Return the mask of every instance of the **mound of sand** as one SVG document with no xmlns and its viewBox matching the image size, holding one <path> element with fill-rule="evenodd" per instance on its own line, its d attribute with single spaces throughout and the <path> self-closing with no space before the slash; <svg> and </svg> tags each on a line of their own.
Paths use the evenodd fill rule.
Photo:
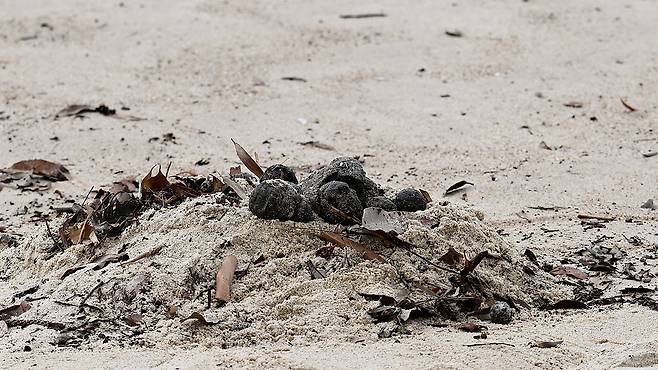
<svg viewBox="0 0 658 370">
<path fill-rule="evenodd" d="M 455 290 L 455 274 L 436 268 L 403 249 L 364 238 L 363 242 L 386 259 L 387 263 L 365 260 L 351 249 L 337 247 L 328 255 L 330 244 L 317 237 L 317 232 L 338 228 L 323 222 L 301 223 L 261 220 L 252 215 L 246 207 L 220 205 L 212 195 L 185 201 L 175 208 L 147 211 L 117 239 L 104 241 L 97 246 L 75 245 L 45 261 L 42 249 L 51 243 L 46 233 L 38 232 L 0 250 L 0 267 L 12 278 L 0 294 L 0 306 L 5 307 L 24 300 L 29 301 L 30 309 L 17 316 L 5 317 L 8 340 L 1 341 L 5 350 L 22 350 L 27 341 L 32 347 L 55 345 L 93 346 L 140 344 L 201 344 L 227 347 L 266 342 L 308 343 L 323 340 L 348 341 L 377 336 L 388 323 L 376 323 L 368 312 L 381 304 L 371 297 L 394 296 L 401 291 L 420 308 L 425 317 L 404 322 L 405 332 L 419 325 L 446 319 L 446 307 L 460 310 L 449 297 L 477 294 L 485 306 L 496 300 L 506 300 L 516 307 L 522 317 L 526 308 L 557 300 L 565 296 L 549 275 L 539 271 L 528 273 L 528 262 L 492 229 L 485 224 L 481 213 L 448 205 L 435 204 L 425 211 L 408 214 L 400 238 L 415 245 L 414 251 L 435 263 L 451 267 L 438 260 L 451 248 L 470 257 L 486 249 L 498 258 L 484 260 L 468 278 L 474 288 L 468 292 Z M 208 307 L 209 290 L 214 286 L 215 273 L 223 258 L 230 254 L 236 255 L 239 262 L 230 302 L 220 307 L 215 301 Z M 131 259 L 153 249 L 160 252 L 131 263 L 89 263 L 110 256 L 126 254 Z M 308 260 L 327 277 L 313 279 L 307 268 Z M 73 266 L 86 266 L 70 273 Z"/>
</svg>

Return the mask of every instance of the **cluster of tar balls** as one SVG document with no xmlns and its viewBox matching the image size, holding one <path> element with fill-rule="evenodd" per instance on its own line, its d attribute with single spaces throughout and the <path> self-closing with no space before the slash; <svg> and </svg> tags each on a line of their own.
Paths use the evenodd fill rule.
<svg viewBox="0 0 658 370">
<path fill-rule="evenodd" d="M 249 210 L 259 218 L 297 221 L 304 222 L 312 221 L 317 216 L 330 223 L 351 223 L 351 220 L 361 220 L 364 208 L 377 207 L 389 211 L 405 211 L 412 212 L 426 209 L 428 202 L 419 190 L 410 188 L 400 190 L 393 199 L 387 198 L 381 188 L 367 176 L 360 162 L 350 157 L 341 157 L 335 159 L 328 165 L 310 174 L 303 181 L 299 182 L 294 171 L 285 165 L 276 164 L 266 169 L 259 183 L 250 196 L 249 203 Z"/>
</svg>

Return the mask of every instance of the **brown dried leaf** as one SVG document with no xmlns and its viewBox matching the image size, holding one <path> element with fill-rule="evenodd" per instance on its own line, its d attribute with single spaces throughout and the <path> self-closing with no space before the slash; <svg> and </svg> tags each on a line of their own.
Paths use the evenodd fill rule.
<svg viewBox="0 0 658 370">
<path fill-rule="evenodd" d="M 429 192 L 426 191 L 422 189 L 418 189 L 419 191 L 423 196 L 427 203 L 431 203 L 433 201 L 429 193 Z"/>
<path fill-rule="evenodd" d="M 230 255 L 225 257 L 216 275 L 215 299 L 221 302 L 228 302 L 230 298 L 230 289 L 234 276 L 237 265 L 237 259 L 235 255 Z"/>
<path fill-rule="evenodd" d="M 537 341 L 531 345 L 531 347 L 544 348 L 553 348 L 559 346 L 564 341 Z"/>
<path fill-rule="evenodd" d="M 319 234 L 320 238 L 326 241 L 345 247 L 351 247 L 361 255 L 364 259 L 377 261 L 382 263 L 386 263 L 385 259 L 373 251 L 361 244 L 343 236 L 339 234 L 327 231 L 324 231 Z"/>
<path fill-rule="evenodd" d="M 27 160 L 16 162 L 7 170 L 10 172 L 31 172 L 37 175 L 43 176 L 55 181 L 64 181 L 68 180 L 69 171 L 61 164 L 39 159 L 32 160 Z"/>
<path fill-rule="evenodd" d="M 487 330 L 487 327 L 474 323 L 464 323 L 458 326 L 459 330 L 467 332 L 480 332 L 484 330 Z"/>
<path fill-rule="evenodd" d="M 463 261 L 463 255 L 455 250 L 454 248 L 450 247 L 448 251 L 441 257 L 440 256 L 439 260 L 449 265 L 461 265 Z"/>
<path fill-rule="evenodd" d="M 255 175 L 260 179 L 263 175 L 263 171 L 259 164 L 252 158 L 246 150 L 235 141 L 231 139 L 235 147 L 237 155 L 244 165 Z"/>
<path fill-rule="evenodd" d="M 559 266 L 550 271 L 553 276 L 564 275 L 572 277 L 580 280 L 584 280 L 589 278 L 588 274 L 577 268 L 568 266 Z"/>
<path fill-rule="evenodd" d="M 144 177 L 141 183 L 141 187 L 142 197 L 144 197 L 149 193 L 156 193 L 161 191 L 165 189 L 170 186 L 170 184 L 166 177 L 161 171 L 161 168 L 158 164 L 158 171 L 156 175 L 152 177 L 152 171 L 155 166 L 150 170 L 148 174 Z"/>
</svg>

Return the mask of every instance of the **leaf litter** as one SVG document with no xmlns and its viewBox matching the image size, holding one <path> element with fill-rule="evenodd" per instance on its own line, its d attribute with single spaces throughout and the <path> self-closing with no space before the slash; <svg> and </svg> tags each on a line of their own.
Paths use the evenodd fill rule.
<svg viewBox="0 0 658 370">
<path fill-rule="evenodd" d="M 542 270 L 532 277 L 524 272 L 525 258 L 481 220 L 480 212 L 444 204 L 434 204 L 426 191 L 421 195 L 430 205 L 425 211 L 403 212 L 369 209 L 355 226 L 333 226 L 317 219 L 309 223 L 285 222 L 255 218 L 244 205 L 255 185 L 239 171 L 226 175 L 169 175 L 156 165 L 139 181 L 131 179 L 120 180 L 107 190 L 90 190 L 87 202 L 75 206 L 62 223 L 55 243 L 42 231 L 22 240 L 19 246 L 7 248 L 0 255 L 10 275 L 24 282 L 43 281 L 38 292 L 43 299 L 30 302 L 31 310 L 21 313 L 21 321 L 46 327 L 42 339 L 54 345 L 88 346 L 99 341 L 121 341 L 125 343 L 202 343 L 229 346 L 284 340 L 307 342 L 331 338 L 350 338 L 370 333 L 380 339 L 407 333 L 438 320 L 465 320 L 472 313 L 487 309 L 498 299 L 516 303 L 517 310 L 566 300 L 570 295 Z M 234 141 L 240 161 L 258 178 L 264 173 L 257 161 Z M 56 245 L 43 249 L 50 242 Z"/>
</svg>

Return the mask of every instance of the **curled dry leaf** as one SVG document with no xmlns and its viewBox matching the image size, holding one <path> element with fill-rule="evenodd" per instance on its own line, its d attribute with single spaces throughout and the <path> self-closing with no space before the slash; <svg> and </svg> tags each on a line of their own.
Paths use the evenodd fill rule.
<svg viewBox="0 0 658 370">
<path fill-rule="evenodd" d="M 328 242 L 334 243 L 334 244 L 345 247 L 349 247 L 353 249 L 359 253 L 364 259 L 377 261 L 383 263 L 387 261 L 379 255 L 365 246 L 348 238 L 336 233 L 327 231 L 324 231 L 319 234 L 320 238 Z"/>
<path fill-rule="evenodd" d="M 427 203 L 431 203 L 433 201 L 429 193 L 429 192 L 426 191 L 422 189 L 418 189 L 419 191 L 423 196 Z"/>
<path fill-rule="evenodd" d="M 462 180 L 452 185 L 445 191 L 445 195 L 448 195 L 452 193 L 456 192 L 460 190 L 467 185 L 475 186 L 474 185 L 473 183 L 468 181 Z"/>
<path fill-rule="evenodd" d="M 244 165 L 255 175 L 260 179 L 263 175 L 263 171 L 259 164 L 252 158 L 246 150 L 235 141 L 231 139 L 235 147 L 237 155 Z"/>
<path fill-rule="evenodd" d="M 201 324 L 208 325 L 216 324 L 218 322 L 207 320 L 200 312 L 196 311 L 192 313 L 189 316 L 181 319 L 180 321 L 182 322 L 190 320 L 196 320 L 200 322 Z"/>
<path fill-rule="evenodd" d="M 572 108 L 581 108 L 583 107 L 583 103 L 576 101 L 570 101 L 572 102 L 565 103 L 564 106 Z"/>
<path fill-rule="evenodd" d="M 225 257 L 216 275 L 215 299 L 221 302 L 228 302 L 230 298 L 230 289 L 234 276 L 237 265 L 237 259 L 235 255 L 230 255 Z"/>
<path fill-rule="evenodd" d="M 69 172 L 64 166 L 58 163 L 48 161 L 40 159 L 35 159 L 33 160 L 25 160 L 14 163 L 10 168 L 6 169 L 7 172 L 30 172 L 36 175 L 39 175 L 55 181 L 64 181 L 68 180 Z"/>
<path fill-rule="evenodd" d="M 161 168 L 158 164 L 158 170 L 157 174 L 153 177 L 152 172 L 155 165 L 143 179 L 141 183 L 141 189 L 142 197 L 146 197 L 148 193 L 156 193 L 161 191 L 167 188 L 170 184 L 165 175 L 161 172 Z"/>
</svg>

